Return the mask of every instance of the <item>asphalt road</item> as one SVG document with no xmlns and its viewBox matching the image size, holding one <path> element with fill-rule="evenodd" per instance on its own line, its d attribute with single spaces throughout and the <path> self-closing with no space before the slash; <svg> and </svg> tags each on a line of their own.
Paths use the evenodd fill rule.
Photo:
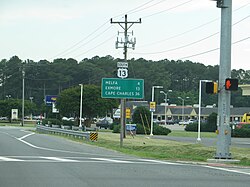
<svg viewBox="0 0 250 187">
<path fill-rule="evenodd" d="M 197 143 L 197 136 L 196 138 L 188 137 L 181 137 L 163 136 L 158 136 L 154 135 L 153 138 L 162 139 L 177 141 L 182 142 L 193 143 Z M 231 140 L 231 146 L 236 147 L 246 148 L 250 148 L 250 138 L 236 138 L 232 137 Z M 216 146 L 217 140 L 217 138 L 203 138 L 201 132 L 201 141 L 198 143 L 201 143 L 206 146 Z M 177 124 L 173 125 L 167 125 L 166 127 L 172 130 L 184 130 L 185 127 Z"/>
<path fill-rule="evenodd" d="M 22 128 L 4 127 L 0 127 L 0 186 L 3 187 L 61 187 L 98 187 L 137 186 L 135 187 L 176 186 L 188 187 L 203 186 L 218 186 L 222 187 L 249 186 L 250 182 L 250 168 L 244 168 L 236 167 L 232 168 L 213 165 L 203 165 L 179 163 L 139 158 L 129 156 L 112 151 L 80 143 L 73 142 L 59 137 L 33 133 Z"/>
</svg>

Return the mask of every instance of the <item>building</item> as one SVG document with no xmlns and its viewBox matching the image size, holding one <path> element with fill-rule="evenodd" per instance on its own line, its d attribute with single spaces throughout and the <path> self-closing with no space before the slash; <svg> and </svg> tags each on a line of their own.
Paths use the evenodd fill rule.
<svg viewBox="0 0 250 187">
<path fill-rule="evenodd" d="M 199 111 L 199 109 L 196 105 L 195 107 L 191 106 L 183 106 L 185 107 L 179 106 L 166 106 L 166 114 L 167 120 L 171 120 L 176 121 L 182 120 L 182 117 L 184 120 L 193 119 L 198 119 Z M 231 107 L 230 112 L 230 121 L 241 121 L 242 117 L 243 117 L 244 113 L 249 113 L 250 111 L 250 107 Z M 201 120 L 206 120 L 210 114 L 214 113 L 218 113 L 218 108 L 216 107 L 210 106 L 208 107 L 201 107 Z M 149 110 L 149 102 L 145 101 L 128 101 L 126 105 L 126 107 L 131 109 L 132 113 L 137 108 L 135 107 L 142 106 L 147 107 Z M 165 119 L 165 106 L 163 105 L 158 105 L 156 106 L 156 110 L 154 113 L 154 119 L 156 119 L 160 121 L 164 121 Z"/>
</svg>

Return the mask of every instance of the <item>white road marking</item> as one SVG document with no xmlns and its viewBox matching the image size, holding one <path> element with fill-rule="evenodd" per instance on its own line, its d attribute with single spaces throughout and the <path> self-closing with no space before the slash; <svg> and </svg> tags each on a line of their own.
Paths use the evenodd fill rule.
<svg viewBox="0 0 250 187">
<path fill-rule="evenodd" d="M 202 166 L 204 167 L 213 169 L 225 171 L 230 172 L 242 174 L 250 175 L 250 173 L 245 172 L 237 170 L 233 169 L 235 170 L 231 169 L 224 168 L 209 166 Z"/>
<path fill-rule="evenodd" d="M 138 159 L 139 161 L 143 161 L 157 163 L 169 165 L 180 165 L 181 166 L 186 165 L 188 164 L 175 163 L 163 161 L 158 160 L 144 159 Z"/>
<path fill-rule="evenodd" d="M 104 158 L 91 158 L 89 159 L 95 160 L 106 161 L 116 163 L 134 163 L 130 161 L 118 160 Z"/>
<path fill-rule="evenodd" d="M 15 162 L 19 161 L 23 161 L 25 160 L 16 159 L 5 157 L 0 156 L 0 161 L 9 161 L 7 162 L 11 161 L 11 162 L 15 161 Z"/>
<path fill-rule="evenodd" d="M 36 133 L 31 133 L 29 134 L 22 136 L 24 137 L 17 138 L 18 140 L 22 140 L 30 136 L 35 134 Z"/>
<path fill-rule="evenodd" d="M 41 157 L 39 158 L 46 159 L 55 161 L 64 162 L 79 162 L 81 161 L 68 159 L 63 158 L 53 157 Z"/>
</svg>

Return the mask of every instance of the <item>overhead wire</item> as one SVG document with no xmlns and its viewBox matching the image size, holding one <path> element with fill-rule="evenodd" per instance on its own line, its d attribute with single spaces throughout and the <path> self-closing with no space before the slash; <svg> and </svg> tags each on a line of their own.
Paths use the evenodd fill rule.
<svg viewBox="0 0 250 187">
<path fill-rule="evenodd" d="M 194 57 L 209 53 L 215 51 L 219 50 L 220 48 L 219 47 L 217 48 L 211 49 L 203 52 L 187 56 L 179 58 L 180 60 Z M 249 35 L 248 37 L 241 39 L 232 43 L 232 45 L 234 45 L 247 40 L 250 39 L 250 36 Z"/>
<path fill-rule="evenodd" d="M 214 19 L 205 23 L 192 28 L 188 30 L 183 32 L 169 37 L 164 39 L 162 39 L 158 41 L 153 42 L 136 47 L 139 48 L 145 47 L 149 45 L 154 45 L 165 42 L 172 39 L 176 38 L 191 32 L 195 30 L 197 30 L 216 21 L 221 19 L 218 17 Z M 250 1 L 249 3 L 247 3 L 232 11 L 235 12 L 236 12 L 249 5 L 250 5 Z M 245 19 L 249 18 L 247 17 L 245 18 L 243 19 Z M 240 22 L 244 20 L 240 20 L 239 22 Z"/>
<path fill-rule="evenodd" d="M 50 60 L 61 55 L 77 46 L 84 41 L 93 35 L 108 23 L 110 21 L 107 21 L 105 22 L 92 32 L 84 38 L 79 41 L 73 45 L 66 49 L 54 56 L 48 59 Z"/>
<path fill-rule="evenodd" d="M 189 0 L 183 3 L 179 3 L 181 4 L 176 5 L 165 10 L 160 11 L 149 15 L 147 16 L 141 17 L 145 19 L 146 18 L 154 16 L 162 13 L 167 12 L 171 10 L 175 9 L 179 7 L 189 3 L 193 1 L 194 0 Z"/>
<path fill-rule="evenodd" d="M 188 44 L 187 44 L 177 47 L 166 50 L 155 52 L 149 52 L 145 53 L 147 52 L 143 53 L 145 52 L 140 53 L 138 52 L 133 54 L 157 54 L 164 53 L 172 51 L 174 51 L 184 48 L 191 46 L 205 40 L 214 36 L 220 33 L 221 32 L 216 32 L 208 36 L 202 38 L 196 41 L 192 42 Z M 234 23 L 232 26 L 234 26 L 240 23 L 250 17 L 250 13 L 249 15 Z"/>
<path fill-rule="evenodd" d="M 110 21 L 106 21 L 105 23 L 100 26 L 95 30 L 87 36 L 75 44 L 61 52 L 54 56 L 48 59 L 50 60 L 61 55 L 67 55 L 79 49 L 89 43 L 95 39 L 97 38 L 95 37 L 87 42 L 79 46 L 79 44 L 80 44 L 86 40 L 93 35 L 107 24 Z M 132 14 L 152 7 L 165 1 L 167 0 L 162 0 L 151 5 L 143 8 L 143 6 L 144 6 L 156 0 L 151 0 L 135 8 L 128 11 L 126 12 Z M 159 13 L 165 12 L 171 10 L 188 3 L 194 0 L 190 0 L 183 3 L 179 4 L 176 6 L 170 8 L 166 10 L 161 11 L 157 13 L 147 16 L 145 17 L 150 17 Z M 98 37 L 104 34 L 104 32 L 108 30 L 111 26 L 103 32 L 98 35 Z M 91 48 L 93 49 L 97 48 L 99 45 L 97 47 Z M 118 16 L 114 16 L 116 17 L 120 16 L 119 14 Z M 88 52 L 90 51 L 89 49 Z M 81 55 L 76 55 L 79 56 Z"/>
</svg>

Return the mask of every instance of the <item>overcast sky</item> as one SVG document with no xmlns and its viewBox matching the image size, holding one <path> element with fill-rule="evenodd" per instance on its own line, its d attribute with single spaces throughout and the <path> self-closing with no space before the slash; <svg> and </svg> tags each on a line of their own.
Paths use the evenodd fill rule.
<svg viewBox="0 0 250 187">
<path fill-rule="evenodd" d="M 160 60 L 164 59 L 175 60 L 189 60 L 202 63 L 206 65 L 215 65 L 219 64 L 219 50 L 212 50 L 219 47 L 220 31 L 220 9 L 216 7 L 216 2 L 209 0 L 0 0 L 0 59 L 8 59 L 16 54 L 21 60 L 30 59 L 37 61 L 44 59 L 51 61 L 56 58 L 73 58 L 79 61 L 85 58 L 91 58 L 96 55 L 101 56 L 111 55 L 116 58 L 123 58 L 123 53 L 122 49 L 115 49 L 115 42 L 117 37 L 122 37 L 122 33 L 118 36 L 118 31 L 122 32 L 123 30 L 119 25 L 110 23 L 110 17 L 115 21 L 124 21 L 124 15 L 128 14 L 128 21 L 137 21 L 141 18 L 142 24 L 134 24 L 129 31 L 133 31 L 133 37 L 130 33 L 130 38 L 136 37 L 136 42 L 135 50 L 130 49 L 128 52 L 128 59 L 133 58 L 137 59 L 142 58 L 149 60 Z M 233 24 L 236 23 L 232 28 L 232 42 L 235 43 L 232 47 L 232 68 L 250 70 L 250 0 L 233 0 Z M 204 52 L 206 54 L 197 55 Z"/>
</svg>

